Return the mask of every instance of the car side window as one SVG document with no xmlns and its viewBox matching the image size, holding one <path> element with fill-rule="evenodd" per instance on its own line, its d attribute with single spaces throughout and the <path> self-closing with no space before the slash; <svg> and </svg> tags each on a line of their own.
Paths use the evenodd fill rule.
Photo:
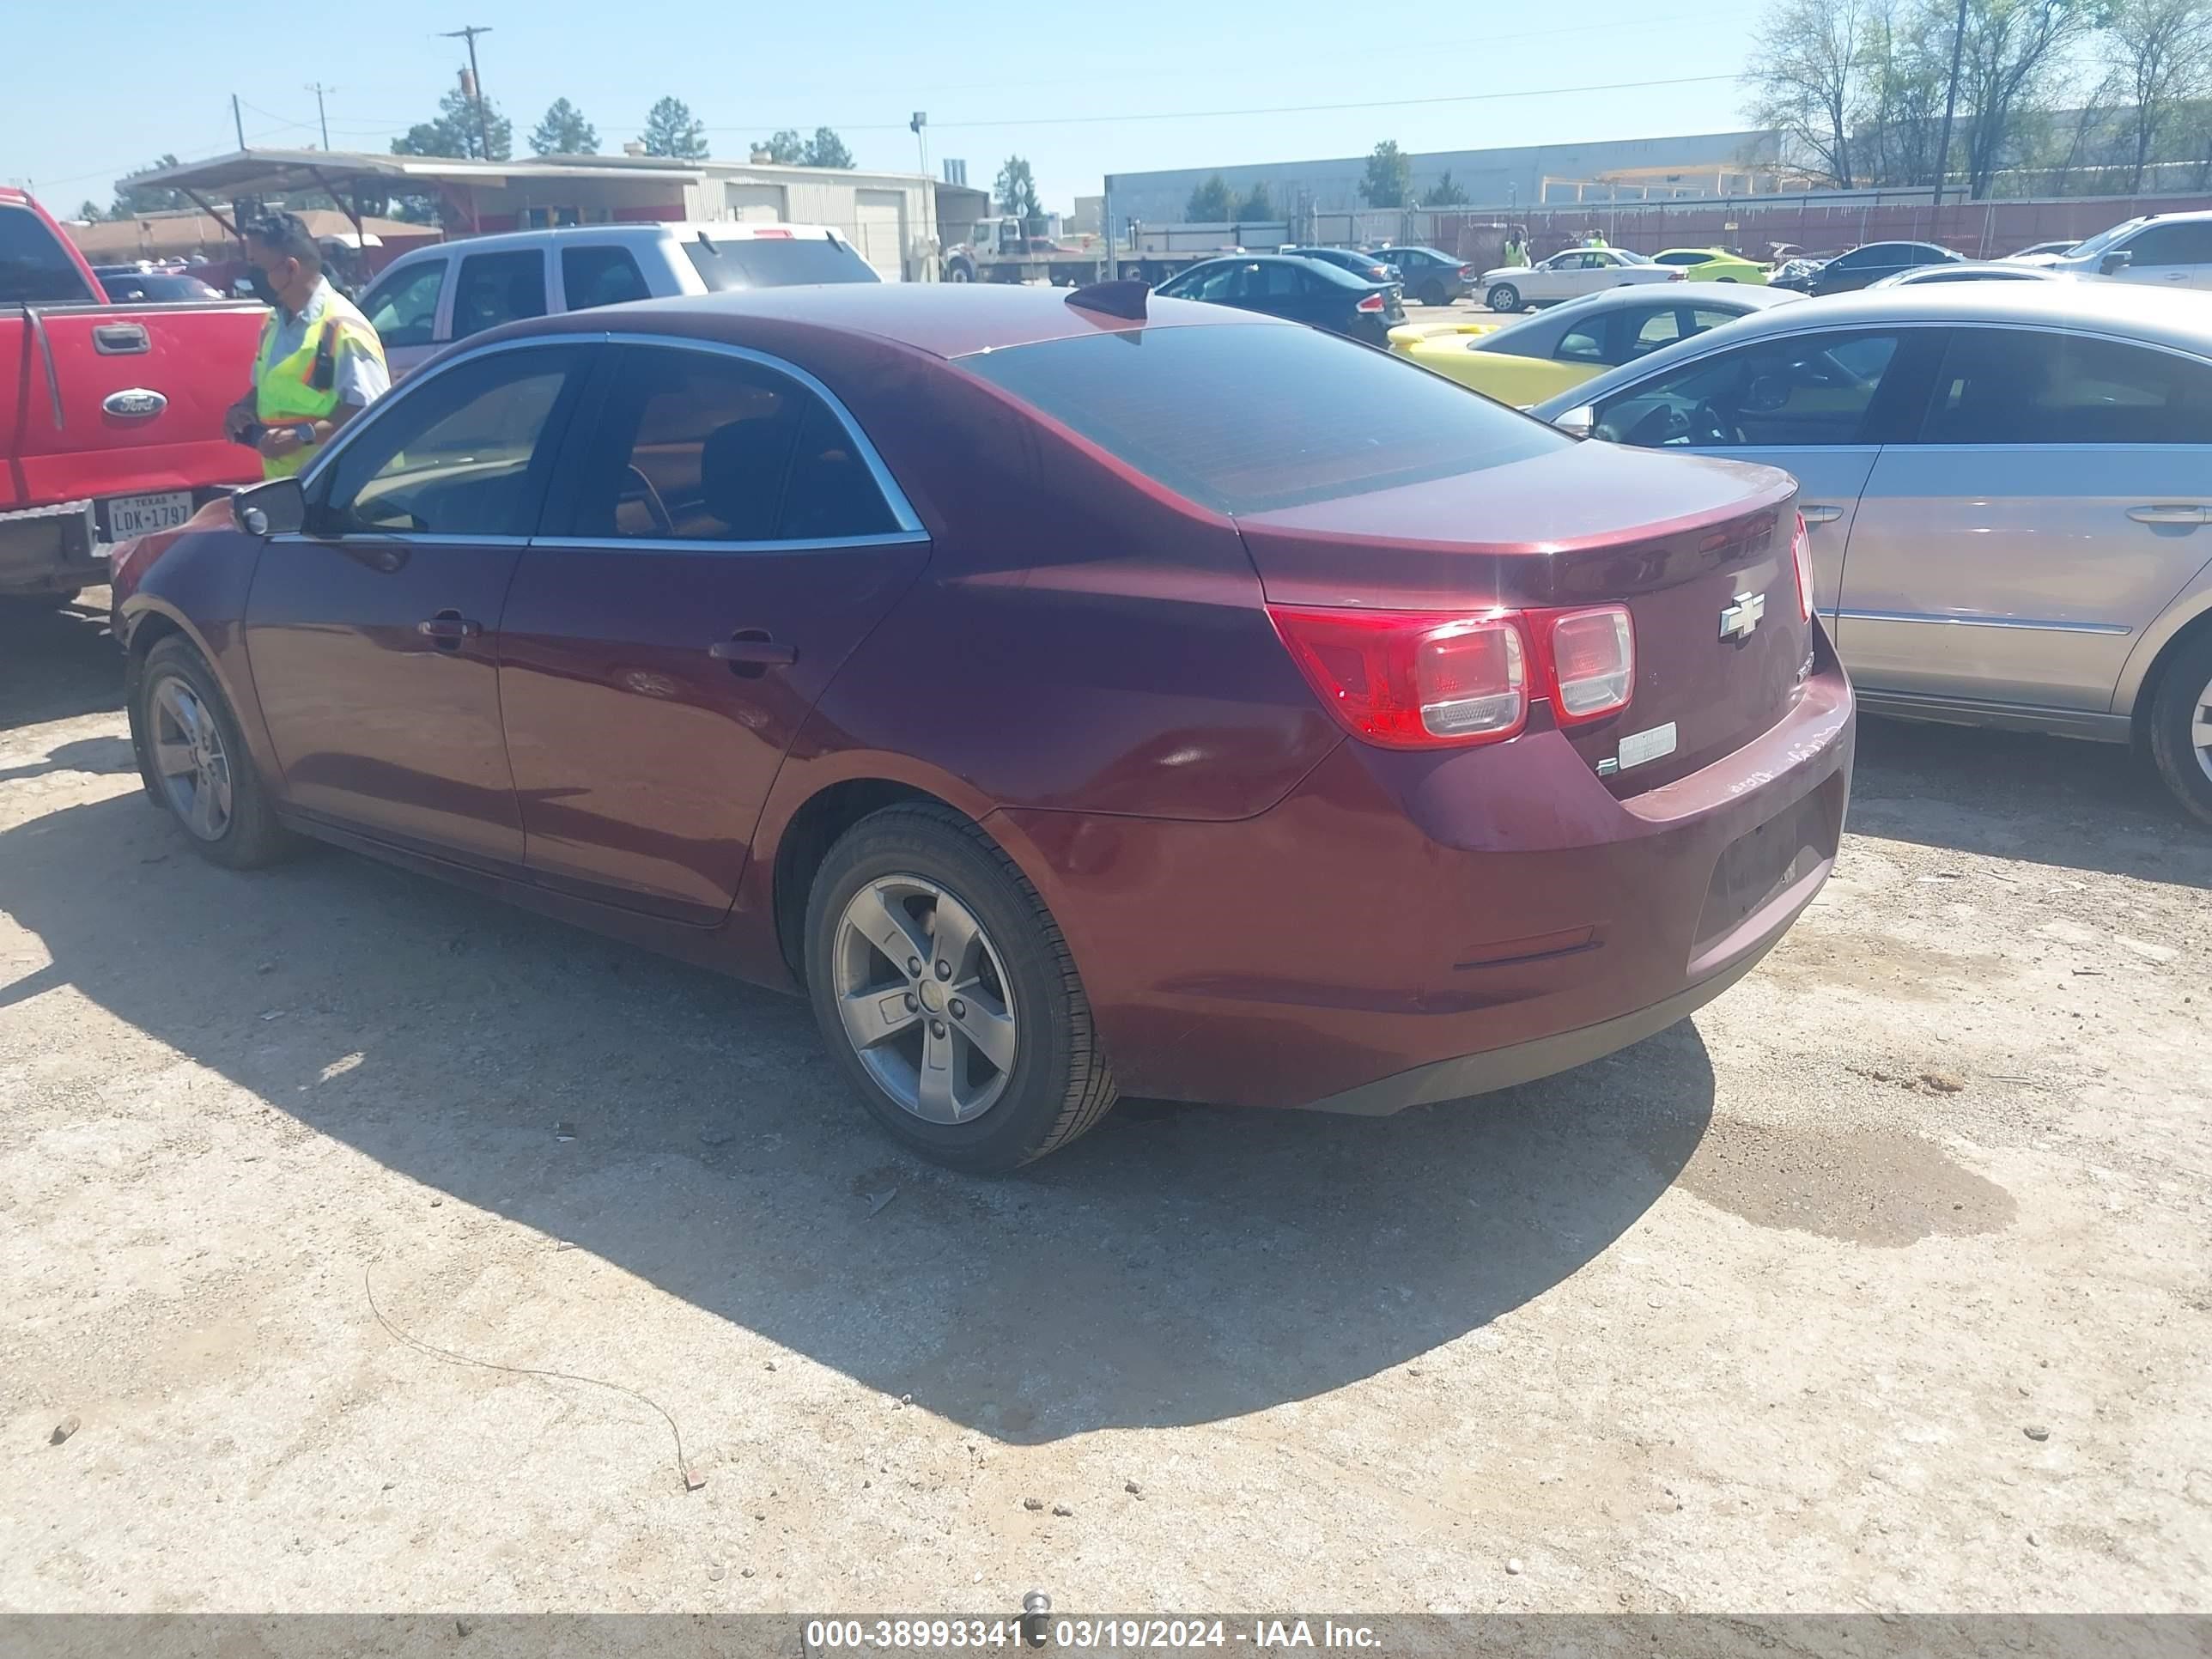
<svg viewBox="0 0 2212 1659">
<path fill-rule="evenodd" d="M 1658 350 L 1686 337 L 1681 330 L 1680 315 L 1674 308 L 1668 307 L 1632 320 L 1636 324 L 1628 348 L 1627 359 L 1632 360 Z"/>
<path fill-rule="evenodd" d="M 459 263 L 453 320 L 453 337 L 457 340 L 508 322 L 545 315 L 546 305 L 544 255 L 534 249 L 476 254 L 463 258 Z"/>
<path fill-rule="evenodd" d="M 386 348 L 426 346 L 433 344 L 438 302 L 445 278 L 447 260 L 434 258 L 388 276 L 366 296 L 362 308 Z"/>
<path fill-rule="evenodd" d="M 1601 315 L 1581 321 L 1570 326 L 1551 354 L 1554 360 L 1595 365 L 1607 364 L 1606 337 L 1609 319 Z"/>
<path fill-rule="evenodd" d="M 890 532 L 898 526 L 872 475 L 840 420 L 811 389 L 767 366 L 717 353 L 674 348 L 633 347 L 624 349 L 585 453 L 571 528 L 577 538 L 736 544 L 841 538 Z"/>
<path fill-rule="evenodd" d="M 1737 348 L 1658 374 L 1606 400 L 1597 407 L 1596 436 L 1637 447 L 1686 448 L 1824 446 L 1858 442 L 1876 394 L 1897 353 L 1899 337 L 1892 332 L 1819 333 L 1796 335 Z"/>
<path fill-rule="evenodd" d="M 2212 367 L 2173 354 L 2070 332 L 1976 327 L 1955 331 L 1947 349 L 1918 441 L 1923 444 L 2089 445 L 2212 445 Z"/>
<path fill-rule="evenodd" d="M 1173 297 L 1203 301 L 1218 301 L 1229 296 L 1242 268 L 1230 262 L 1212 266 L 1195 268 L 1181 279 L 1183 284 Z"/>
<path fill-rule="evenodd" d="M 28 208 L 0 205 L 0 305 L 70 303 L 98 298 L 87 289 L 85 279 L 53 234 Z"/>
<path fill-rule="evenodd" d="M 2196 265 L 2212 263 L 2212 222 L 2199 223 L 2152 224 L 2124 245 L 2134 268 Z"/>
<path fill-rule="evenodd" d="M 650 298 L 649 289 L 634 257 L 625 247 L 566 246 L 562 249 L 561 260 L 565 306 L 569 312 Z"/>
<path fill-rule="evenodd" d="M 1267 262 L 1259 265 L 1253 273 L 1255 282 L 1254 291 L 1258 296 L 1273 299 L 1296 297 L 1301 291 L 1299 278 L 1303 273 L 1296 267 L 1282 262 Z"/>
<path fill-rule="evenodd" d="M 532 532 L 550 459 L 549 428 L 559 397 L 582 356 L 578 349 L 535 347 L 495 353 L 464 362 L 417 384 L 378 410 L 335 457 L 309 515 L 309 532 L 319 537 L 392 534 L 526 537 Z"/>
</svg>

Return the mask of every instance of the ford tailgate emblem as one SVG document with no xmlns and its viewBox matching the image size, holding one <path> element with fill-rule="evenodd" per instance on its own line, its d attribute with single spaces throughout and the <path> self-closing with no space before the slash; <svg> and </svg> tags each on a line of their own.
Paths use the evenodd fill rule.
<svg viewBox="0 0 2212 1659">
<path fill-rule="evenodd" d="M 133 419 L 149 418 L 162 412 L 167 402 L 165 395 L 156 391 L 143 388 L 126 388 L 111 393 L 103 401 L 101 407 L 106 414 L 120 418 Z"/>
<path fill-rule="evenodd" d="M 1732 603 L 1720 612 L 1719 635 L 1724 641 L 1747 639 L 1754 630 L 1763 617 L 1765 601 L 1763 594 L 1743 592 L 1735 595 Z"/>
</svg>

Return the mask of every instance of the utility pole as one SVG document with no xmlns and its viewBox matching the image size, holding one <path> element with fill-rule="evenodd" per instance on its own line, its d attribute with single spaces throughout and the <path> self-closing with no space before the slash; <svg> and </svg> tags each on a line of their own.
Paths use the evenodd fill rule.
<svg viewBox="0 0 2212 1659">
<path fill-rule="evenodd" d="M 325 100 L 325 94 L 335 92 L 337 88 L 326 87 L 318 82 L 309 83 L 307 88 L 317 95 L 319 118 L 320 124 L 323 149 L 327 152 L 331 148 Z"/>
<path fill-rule="evenodd" d="M 1941 206 L 1962 58 L 1963 40 L 1968 0 L 1959 0 L 1945 109 L 1941 131 L 1932 201 L 1932 206 L 1939 210 Z M 1929 227 L 1931 240 L 1936 234 L 1936 226 Z"/>
<path fill-rule="evenodd" d="M 239 96 L 234 93 L 230 96 L 233 107 L 234 129 L 239 151 L 243 152 L 246 147 L 243 133 Z"/>
<path fill-rule="evenodd" d="M 459 38 L 466 40 L 470 61 L 470 77 L 471 94 L 477 112 L 478 130 L 483 160 L 490 160 L 488 122 L 477 57 L 476 40 L 478 35 L 493 31 L 489 26 L 468 25 L 456 31 L 446 32 L 440 38 Z"/>
</svg>

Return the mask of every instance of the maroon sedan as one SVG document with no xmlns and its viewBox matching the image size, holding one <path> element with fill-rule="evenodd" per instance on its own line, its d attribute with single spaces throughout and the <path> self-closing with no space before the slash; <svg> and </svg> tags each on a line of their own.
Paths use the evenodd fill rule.
<svg viewBox="0 0 2212 1659">
<path fill-rule="evenodd" d="M 1544 1076 L 1652 1034 L 1724 990 L 1774 944 L 1829 872 L 1844 812 L 1854 729 L 1850 690 L 1813 611 L 1790 481 L 1774 471 L 1577 441 L 1400 360 L 1298 326 L 1114 284 L 1076 291 L 874 286 L 763 291 L 546 318 L 472 338 L 349 427 L 301 478 L 263 484 L 137 550 L 117 578 L 132 729 L 148 792 L 218 864 L 259 866 L 301 833 L 414 866 L 762 982 L 805 988 L 831 1049 L 879 1123 L 918 1152 L 962 1168 L 1001 1170 L 1053 1150 L 1097 1122 L 1118 1094 L 1376 1114 Z"/>
</svg>

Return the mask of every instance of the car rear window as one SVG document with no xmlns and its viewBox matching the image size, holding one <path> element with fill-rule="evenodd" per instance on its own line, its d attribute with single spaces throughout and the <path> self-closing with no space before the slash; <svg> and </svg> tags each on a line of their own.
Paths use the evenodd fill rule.
<svg viewBox="0 0 2212 1659">
<path fill-rule="evenodd" d="M 1547 426 L 1396 357 L 1315 330 L 1285 326 L 1231 325 L 1208 326 L 1158 326 L 1003 349 L 960 358 L 961 367 L 1011 393 L 1189 500 L 1226 514 L 1248 514 L 1486 470 L 1565 447 L 1574 441 Z"/>
<path fill-rule="evenodd" d="M 878 282 L 879 276 L 848 243 L 821 237 L 754 238 L 704 240 L 693 237 L 681 245 L 709 292 L 752 288 L 811 284 Z"/>
</svg>

